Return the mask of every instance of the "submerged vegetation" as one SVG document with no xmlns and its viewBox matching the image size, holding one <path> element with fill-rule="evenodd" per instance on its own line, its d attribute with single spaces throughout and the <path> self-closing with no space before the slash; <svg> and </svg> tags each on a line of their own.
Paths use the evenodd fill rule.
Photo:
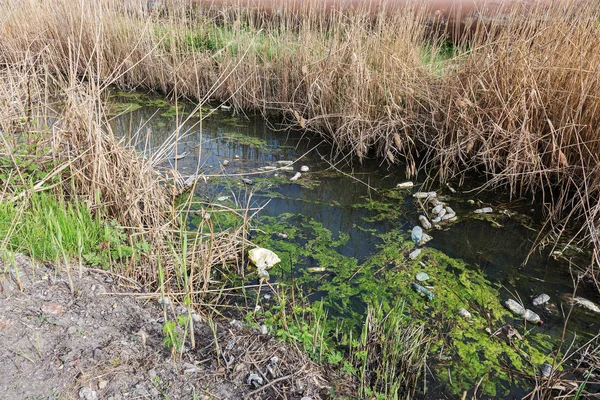
<svg viewBox="0 0 600 400">
<path fill-rule="evenodd" d="M 338 251 L 349 239 L 300 214 L 261 218 L 258 231 L 248 223 L 257 210 L 226 197 L 219 205 L 184 193 L 199 182 L 187 183 L 175 169 L 163 168 L 170 155 L 178 155 L 178 131 L 166 147 L 146 158 L 113 137 L 108 119 L 142 107 L 131 89 L 142 89 L 199 102 L 193 111 L 156 99 L 143 104 L 163 108 L 162 117 L 202 116 L 215 110 L 203 105 L 210 99 L 226 103 L 235 110 L 256 110 L 286 118 L 289 125 L 323 134 L 340 154 L 351 153 L 361 159 L 376 156 L 390 163 L 404 163 L 410 177 L 424 171 L 432 180 L 461 182 L 473 176 L 483 175 L 486 187 L 505 188 L 511 196 L 541 197 L 548 220 L 546 235 L 538 243 L 554 245 L 565 240 L 592 250 L 587 264 L 574 266 L 599 290 L 600 129 L 596 123 L 600 102 L 600 37 L 597 8 L 589 4 L 544 11 L 545 18 L 519 18 L 518 8 L 511 19 L 467 26 L 468 36 L 449 44 L 442 25 L 433 30 L 426 14 L 413 8 L 390 14 L 336 13 L 313 7 L 304 14 L 285 9 L 276 15 L 257 9 L 205 9 L 177 0 L 152 13 L 138 1 L 7 0 L 0 3 L 0 103 L 5 105 L 0 111 L 0 229 L 2 258 L 21 251 L 42 260 L 67 261 L 108 268 L 139 281 L 162 297 L 172 296 L 187 307 L 220 300 L 222 286 L 247 278 L 245 248 L 256 244 L 275 250 L 282 260 L 272 274 L 278 280 L 277 303 L 261 311 L 248 304 L 247 322 L 266 322 L 278 337 L 300 345 L 314 360 L 334 365 L 342 383 L 332 389 L 343 395 L 376 398 L 406 398 L 425 393 L 427 370 L 435 370 L 440 382 L 457 396 L 469 390 L 493 397 L 507 394 L 506 382 L 538 379 L 540 366 L 566 354 L 550 347 L 543 331 L 511 317 L 501 304 L 502 290 L 464 262 L 427 247 L 414 259 L 407 256 L 415 247 L 401 227 L 378 233 L 369 223 L 399 219 L 403 197 L 390 190 L 387 202 L 367 201 L 355 206 L 373 212 L 357 223 L 361 229 L 379 237 L 378 253 L 361 262 Z M 165 342 L 175 355 L 194 331 L 190 317 L 164 323 Z M 424 298 L 410 286 L 419 271 L 430 275 L 436 297 Z M 267 149 L 267 143 L 225 129 L 218 140 L 240 142 L 256 149 Z M 509 319 L 523 339 L 505 340 L 494 334 Z M 252 189 L 265 191 L 288 180 L 256 177 Z M 469 320 L 459 314 L 464 307 L 474 310 Z M 105 102 L 114 87 L 119 102 Z M 255 295 L 241 286 L 245 303 Z M 299 184 L 309 189 L 317 184 L 305 178 Z M 321 298 L 310 304 L 304 296 Z"/>
</svg>

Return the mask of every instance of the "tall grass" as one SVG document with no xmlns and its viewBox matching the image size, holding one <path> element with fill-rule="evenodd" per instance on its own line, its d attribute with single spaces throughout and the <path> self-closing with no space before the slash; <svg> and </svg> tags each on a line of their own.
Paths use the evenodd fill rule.
<svg viewBox="0 0 600 400">
<path fill-rule="evenodd" d="M 541 196 L 553 231 L 562 234 L 567 226 L 575 226 L 577 241 L 591 241 L 596 252 L 589 266 L 598 266 L 600 244 L 598 234 L 600 180 L 598 116 L 600 71 L 598 8 L 591 2 L 545 2 L 536 10 L 514 9 L 508 17 L 466 27 L 465 42 L 457 42 L 453 56 L 442 62 L 445 27 L 415 8 L 373 15 L 360 11 L 332 12 L 313 5 L 304 12 L 283 8 L 275 14 L 258 9 L 191 7 L 188 1 L 170 1 L 158 12 L 148 12 L 139 1 L 81 1 L 59 0 L 52 2 L 4 0 L 1 4 L 0 63 L 33 72 L 45 71 L 48 76 L 89 82 L 98 94 L 111 85 L 160 91 L 175 96 L 187 96 L 202 101 L 212 99 L 227 102 L 241 109 L 256 109 L 287 116 L 290 123 L 325 134 L 340 152 L 366 157 L 374 153 L 392 163 L 405 162 L 409 176 L 421 169 L 442 180 L 465 177 L 475 171 L 487 175 L 489 186 L 503 186 L 514 196 Z M 85 110 L 101 103 L 76 108 L 88 101 L 80 92 L 65 92 L 82 130 L 93 132 Z M 91 145 L 92 132 L 79 144 L 103 156 L 111 152 Z M 93 170 L 87 176 L 92 177 L 99 171 Z"/>
<path fill-rule="evenodd" d="M 596 250 L 591 265 L 598 265 L 599 175 L 597 114 L 600 57 L 597 7 L 590 3 L 544 2 L 539 9 L 514 9 L 507 17 L 465 27 L 464 43 L 457 41 L 454 54 L 446 61 L 439 61 L 448 51 L 443 47 L 445 27 L 418 9 L 406 8 L 394 13 L 369 14 L 360 10 L 337 12 L 307 3 L 306 11 L 282 8 L 278 13 L 232 7 L 221 10 L 192 6 L 186 1 L 168 1 L 159 12 L 146 10 L 141 2 L 128 0 L 75 1 L 61 0 L 50 2 L 5 0 L 1 3 L 0 62 L 75 80 L 91 82 L 98 92 L 111 85 L 160 91 L 175 96 L 187 96 L 202 101 L 212 99 L 227 102 L 241 109 L 256 109 L 285 115 L 290 123 L 325 134 L 340 152 L 366 157 L 376 154 L 391 163 L 405 162 L 409 176 L 421 169 L 442 180 L 465 177 L 475 171 L 487 175 L 489 186 L 503 186 L 513 195 L 541 196 L 553 231 L 562 233 L 568 225 L 577 229 L 577 240 L 590 240 Z M 66 96 L 74 106 L 81 103 L 81 95 L 70 91 Z M 79 118 L 80 123 L 98 122 Z"/>
</svg>

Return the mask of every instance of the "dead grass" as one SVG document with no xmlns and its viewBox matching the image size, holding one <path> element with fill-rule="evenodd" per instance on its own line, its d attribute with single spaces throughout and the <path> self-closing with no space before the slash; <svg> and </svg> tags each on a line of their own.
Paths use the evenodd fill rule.
<svg viewBox="0 0 600 400">
<path fill-rule="evenodd" d="M 394 14 L 368 15 L 359 11 L 324 13 L 318 6 L 300 14 L 284 8 L 278 15 L 235 8 L 208 10 L 190 6 L 186 1 L 170 1 L 162 10 L 149 12 L 138 0 L 63 1 L 6 0 L 0 4 L 0 64 L 23 66 L 49 77 L 61 77 L 70 83 L 86 81 L 97 93 L 112 85 L 128 88 L 138 87 L 199 100 L 215 99 L 235 105 L 239 109 L 258 109 L 286 116 L 292 124 L 327 135 L 341 153 L 352 153 L 364 158 L 374 153 L 392 163 L 405 162 L 411 175 L 422 169 L 439 180 L 465 179 L 475 172 L 486 175 L 490 187 L 505 187 L 513 196 L 539 196 L 549 218 L 548 229 L 596 249 L 588 267 L 597 278 L 600 249 L 598 234 L 600 179 L 598 116 L 600 71 L 598 9 L 590 3 L 560 3 L 526 14 L 517 9 L 507 18 L 471 28 L 468 43 L 459 44 L 455 58 L 440 62 L 441 45 L 431 37 L 432 25 L 422 12 L 409 9 Z M 73 114 L 84 99 L 74 92 L 66 94 Z M 79 187 L 88 179 L 101 178 L 91 165 Z M 76 118 L 82 129 L 91 131 L 85 114 Z M 83 147 L 91 144 L 90 136 L 77 139 Z M 156 216 L 144 218 L 143 223 L 156 222 Z"/>
</svg>

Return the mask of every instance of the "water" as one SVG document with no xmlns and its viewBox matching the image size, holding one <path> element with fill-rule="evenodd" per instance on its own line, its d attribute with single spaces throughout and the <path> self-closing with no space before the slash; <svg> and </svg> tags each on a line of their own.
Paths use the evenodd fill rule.
<svg viewBox="0 0 600 400">
<path fill-rule="evenodd" d="M 570 270 L 564 259 L 553 260 L 548 250 L 529 253 L 536 234 L 538 206 L 523 202 L 502 203 L 503 196 L 496 194 L 454 194 L 444 187 L 440 192 L 457 213 L 459 221 L 447 230 L 429 232 L 435 238 L 425 246 L 426 254 L 412 263 L 403 258 L 402 248 L 411 250 L 410 229 L 418 223 L 419 205 L 410 195 L 415 189 L 400 191 L 394 187 L 406 179 L 403 169 L 379 164 L 372 160 L 361 164 L 349 159 L 333 162 L 331 147 L 319 139 L 291 131 L 258 117 L 234 117 L 227 111 L 217 111 L 201 122 L 197 116 L 181 122 L 193 107 L 185 104 L 177 109 L 162 100 L 147 97 L 123 98 L 119 101 L 133 101 L 143 106 L 110 121 L 118 135 L 138 142 L 137 149 L 150 157 L 178 128 L 181 138 L 176 152 L 183 158 L 166 160 L 162 166 L 175 166 L 184 177 L 200 172 L 212 178 L 212 183 L 199 185 L 197 196 L 209 202 L 228 196 L 222 203 L 232 205 L 234 201 L 254 207 L 261 207 L 259 225 L 263 230 L 252 234 L 251 240 L 281 253 L 284 263 L 272 273 L 273 279 L 290 279 L 289 263 L 293 263 L 294 274 L 312 300 L 325 300 L 333 317 L 359 324 L 369 298 L 389 301 L 397 297 L 404 297 L 418 309 L 423 301 L 410 290 L 410 275 L 427 265 L 429 275 L 439 275 L 434 289 L 439 302 L 449 309 L 458 306 L 443 298 L 445 285 L 454 292 L 464 290 L 465 304 L 482 306 L 484 295 L 467 292 L 463 284 L 448 283 L 455 277 L 476 281 L 481 278 L 481 286 L 501 300 L 520 297 L 528 308 L 534 295 L 548 293 L 552 299 L 549 309 L 534 308 L 543 318 L 545 325 L 529 328 L 528 344 L 538 363 L 556 348 L 564 323 L 561 308 L 567 307 L 560 297 L 572 293 L 575 273 Z M 600 330 L 599 317 L 575 307 L 569 323 L 569 338 L 575 331 L 581 338 L 588 339 Z M 526 393 L 526 383 L 504 382 L 487 394 L 496 397 L 510 397 Z M 480 206 L 473 201 L 515 213 L 512 219 L 497 213 L 491 217 L 474 215 L 472 211 Z M 274 165 L 279 160 L 298 160 L 292 172 L 264 172 L 261 167 Z M 481 355 L 487 350 L 487 335 L 473 322 L 464 332 L 471 330 L 482 344 Z M 475 372 L 465 371 L 465 388 L 472 388 L 479 377 Z M 311 169 L 295 182 L 288 180 L 303 164 Z M 591 291 L 580 290 L 577 294 L 599 303 L 598 297 Z M 440 386 L 451 396 L 455 389 L 440 377 Z M 504 315 L 503 319 L 521 330 L 522 322 Z M 421 313 L 416 319 L 430 325 L 426 313 Z M 503 343 L 491 343 L 503 351 L 512 351 Z M 310 268 L 322 268 L 321 274 L 308 272 Z M 252 179 L 253 185 L 244 184 L 241 178 Z M 287 233 L 291 238 L 281 239 L 277 234 Z M 443 266 L 452 273 L 443 273 L 438 269 Z M 398 254 L 394 253 L 394 241 L 398 243 Z M 505 379 L 500 372 L 497 381 Z"/>
</svg>

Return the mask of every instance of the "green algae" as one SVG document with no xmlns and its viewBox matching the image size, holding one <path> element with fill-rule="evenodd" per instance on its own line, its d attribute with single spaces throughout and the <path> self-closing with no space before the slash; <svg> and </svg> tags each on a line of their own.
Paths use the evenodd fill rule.
<svg viewBox="0 0 600 400">
<path fill-rule="evenodd" d="M 108 114 L 112 116 L 130 113 L 140 109 L 142 106 L 141 104 L 134 102 L 110 102 L 108 110 Z"/>
<path fill-rule="evenodd" d="M 531 375 L 534 368 L 551 359 L 550 337 L 535 326 L 524 327 L 522 321 L 514 322 L 510 314 L 501 304 L 500 287 L 489 282 L 480 271 L 459 260 L 451 258 L 435 249 L 424 248 L 418 260 L 410 260 L 407 255 L 416 247 L 409 239 L 408 233 L 398 229 L 379 235 L 383 242 L 377 253 L 360 265 L 356 259 L 342 255 L 338 249 L 348 241 L 348 236 L 340 232 L 337 237 L 318 223 L 300 215 L 285 214 L 278 217 L 262 217 L 259 222 L 260 232 L 254 240 L 257 244 L 274 250 L 283 259 L 278 273 L 275 268 L 274 274 L 278 279 L 287 276 L 282 266 L 296 266 L 295 279 L 309 293 L 315 291 L 325 294 L 321 301 L 330 314 L 330 335 L 342 325 L 357 335 L 364 320 L 365 310 L 372 304 L 377 304 L 387 312 L 393 310 L 399 298 L 407 304 L 403 311 L 412 323 L 426 327 L 430 340 L 429 366 L 436 371 L 438 377 L 455 395 L 478 386 L 484 395 L 499 396 L 509 393 L 511 380 L 517 379 L 512 371 L 517 371 L 525 376 Z M 426 285 L 436 296 L 430 300 L 421 296 L 410 287 L 417 272 L 426 272 L 430 277 Z M 512 323 L 521 334 L 523 340 L 507 339 L 505 335 L 489 335 L 507 323 Z M 467 320 L 457 314 L 460 308 L 468 309 L 473 317 Z M 337 340 L 339 347 L 348 348 L 347 337 Z M 276 232 L 284 232 L 289 236 L 284 240 L 278 237 Z"/>
<path fill-rule="evenodd" d="M 227 142 L 234 142 L 237 144 L 266 151 L 268 148 L 268 144 L 265 140 L 258 137 L 246 135 L 241 133 L 235 132 L 228 132 L 219 134 L 219 138 Z M 219 124 L 223 121 L 219 120 Z"/>
</svg>

